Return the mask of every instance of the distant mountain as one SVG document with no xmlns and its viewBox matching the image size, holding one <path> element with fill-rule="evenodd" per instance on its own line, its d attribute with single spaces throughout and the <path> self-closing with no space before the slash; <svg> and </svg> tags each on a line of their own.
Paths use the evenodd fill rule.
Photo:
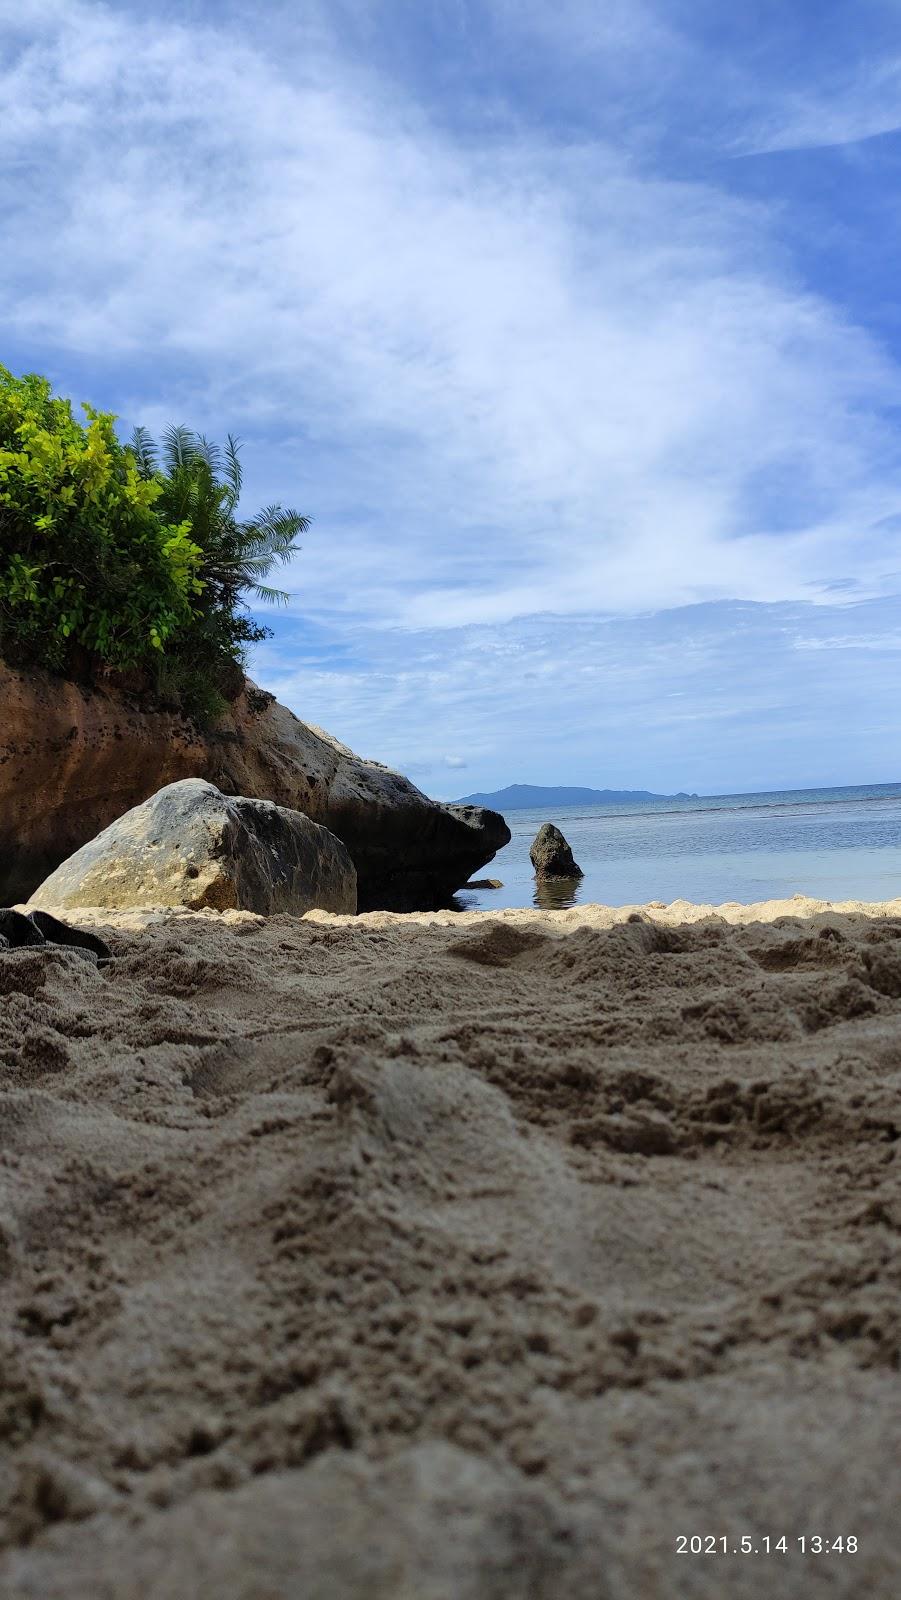
<svg viewBox="0 0 901 1600">
<path fill-rule="evenodd" d="M 525 784 L 514 784 L 493 793 L 475 793 L 464 797 L 455 803 L 482 806 L 501 812 L 511 809 L 526 809 L 583 804 L 590 805 L 613 804 L 652 800 L 680 800 L 697 799 L 698 795 L 681 792 L 674 795 L 663 795 L 643 790 L 617 790 L 567 786 L 541 786 Z"/>
</svg>

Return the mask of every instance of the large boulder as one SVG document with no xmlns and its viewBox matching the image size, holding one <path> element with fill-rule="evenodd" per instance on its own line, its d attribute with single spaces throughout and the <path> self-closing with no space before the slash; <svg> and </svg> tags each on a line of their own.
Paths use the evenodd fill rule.
<svg viewBox="0 0 901 1600">
<path fill-rule="evenodd" d="M 117 820 L 58 867 L 31 897 L 30 905 L 63 907 L 184 906 L 196 909 L 239 909 L 270 915 L 281 912 L 299 914 L 314 908 L 353 915 L 357 907 L 356 871 L 346 848 L 335 836 L 299 812 L 245 797 L 228 797 L 203 779 L 189 779 L 170 784 Z"/>
<path fill-rule="evenodd" d="M 25 899 L 52 870 L 115 819 L 169 783 L 191 777 L 205 778 L 225 794 L 263 799 L 303 812 L 345 842 L 357 870 L 360 909 L 425 909 L 442 904 L 509 841 L 510 833 L 501 815 L 475 806 L 445 806 L 429 800 L 407 779 L 376 762 L 364 760 L 322 730 L 305 722 L 249 682 L 212 728 L 203 729 L 176 713 L 150 709 L 137 697 L 111 687 L 88 688 L 56 676 L 14 670 L 0 663 L 0 903 Z"/>
<path fill-rule="evenodd" d="M 562 833 L 554 824 L 545 823 L 540 828 L 530 849 L 530 856 L 537 878 L 580 878 L 584 875 L 581 868 L 575 863 L 570 846 Z"/>
</svg>

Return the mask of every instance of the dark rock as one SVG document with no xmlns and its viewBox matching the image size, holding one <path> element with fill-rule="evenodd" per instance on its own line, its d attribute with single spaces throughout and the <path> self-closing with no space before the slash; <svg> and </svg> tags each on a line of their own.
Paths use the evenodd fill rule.
<svg viewBox="0 0 901 1600">
<path fill-rule="evenodd" d="M 101 961 L 112 960 L 112 952 L 103 940 L 89 931 L 71 926 L 61 921 L 46 911 L 36 909 L 28 912 L 28 918 L 40 932 L 46 941 L 92 953 Z"/>
<path fill-rule="evenodd" d="M 575 863 L 570 846 L 560 830 L 549 822 L 541 826 L 530 849 L 530 856 L 537 878 L 579 878 L 584 876 L 581 868 Z"/>
<path fill-rule="evenodd" d="M 43 945 L 45 941 L 43 934 L 26 915 L 12 909 L 0 909 L 0 932 L 10 947 L 22 947 Z"/>
<path fill-rule="evenodd" d="M 186 906 L 195 909 L 243 909 L 266 915 L 282 912 L 298 915 L 313 908 L 352 914 L 356 911 L 356 873 L 348 852 L 340 840 L 299 812 L 243 797 L 226 797 L 203 779 L 188 779 L 169 785 L 119 819 L 55 870 L 36 891 L 32 903 L 65 907 Z"/>
<path fill-rule="evenodd" d="M 95 935 L 85 930 L 74 928 L 43 911 L 35 911 L 25 914 L 10 908 L 1 908 L 0 913 L 0 951 L 11 948 L 41 947 L 61 945 L 76 950 L 79 954 L 94 962 L 111 960 L 112 953 L 105 943 Z"/>
</svg>

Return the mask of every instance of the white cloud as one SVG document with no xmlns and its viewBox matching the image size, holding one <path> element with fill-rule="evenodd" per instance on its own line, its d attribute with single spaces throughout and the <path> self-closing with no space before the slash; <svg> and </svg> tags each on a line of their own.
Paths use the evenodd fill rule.
<svg viewBox="0 0 901 1600">
<path fill-rule="evenodd" d="M 155 425 L 179 415 L 211 431 L 247 433 L 250 491 L 296 502 L 317 516 L 296 576 L 298 608 L 324 616 L 356 613 L 407 628 L 493 623 L 534 612 L 636 612 L 726 596 L 757 600 L 834 599 L 833 584 L 850 580 L 846 600 L 878 593 L 896 582 L 890 530 L 871 530 L 901 506 L 901 486 L 881 408 L 899 400 L 898 373 L 866 336 L 796 282 L 775 244 L 770 214 L 707 185 L 656 177 L 608 142 L 565 145 L 536 127 L 477 142 L 457 140 L 388 83 L 363 74 L 317 26 L 296 36 L 285 60 L 255 48 L 253 28 L 153 20 L 77 1 L 1 8 L 17 43 L 0 78 L 8 224 L 0 277 L 7 327 L 18 344 L 53 351 L 60 375 L 90 359 L 125 410 Z M 613 21 L 628 45 L 628 9 L 619 7 Z M 588 13 L 572 1 L 571 26 Z"/>
<path fill-rule="evenodd" d="M 751 119 L 751 125 L 736 146 L 740 153 L 761 153 L 834 147 L 854 144 L 901 130 L 901 56 L 872 58 L 863 65 L 857 64 L 828 85 L 815 85 L 783 92 L 764 116 Z"/>
<path fill-rule="evenodd" d="M 633 74 L 636 68 L 659 75 L 662 63 L 675 53 L 682 57 L 686 48 L 682 38 L 660 13 L 660 8 L 640 0 L 605 0 L 602 6 L 594 0 L 556 0 L 552 6 L 545 0 L 480 0 L 493 15 L 509 42 L 537 40 L 544 52 L 564 56 L 569 62 L 590 60 L 593 71 L 619 70 L 625 57 Z"/>
<path fill-rule="evenodd" d="M 708 605 L 642 618 L 538 617 L 501 625 L 402 634 L 389 631 L 354 632 L 356 658 L 344 671 L 310 660 L 297 667 L 285 640 L 260 648 L 255 675 L 300 715 L 320 720 L 350 745 L 416 776 L 444 799 L 517 781 L 718 792 L 850 782 L 892 781 L 896 776 L 897 672 L 881 669 L 872 651 L 897 649 L 901 606 L 897 598 L 841 607 Z M 445 763 L 445 751 L 465 750 L 469 775 L 458 779 Z"/>
</svg>

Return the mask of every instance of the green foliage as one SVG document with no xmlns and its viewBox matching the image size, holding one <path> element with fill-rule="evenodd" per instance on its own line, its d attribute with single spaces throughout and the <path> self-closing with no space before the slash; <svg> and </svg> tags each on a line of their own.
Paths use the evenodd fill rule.
<svg viewBox="0 0 901 1600">
<path fill-rule="evenodd" d="M 275 565 L 287 563 L 298 550 L 296 538 L 310 526 L 308 517 L 272 504 L 249 520 L 240 520 L 237 514 L 242 485 L 239 442 L 230 434 L 224 449 L 183 427 L 171 427 L 164 433 L 160 450 L 145 429 L 136 429 L 129 444 L 142 481 L 156 484 L 160 491 L 156 509 L 168 520 L 187 523 L 203 553 L 200 571 L 203 591 L 188 629 L 180 636 L 174 649 L 182 657 L 221 663 L 227 679 L 229 665 L 243 662 L 246 646 L 266 636 L 269 631 L 255 624 L 243 605 L 245 593 L 263 602 L 285 604 L 289 595 L 263 581 Z"/>
<path fill-rule="evenodd" d="M 53 396 L 48 382 L 35 374 L 17 378 L 0 365 L 0 655 L 11 661 L 30 661 L 63 672 L 134 671 L 170 702 L 209 714 L 237 684 L 247 645 L 267 635 L 248 613 L 244 597 L 283 604 L 288 596 L 264 582 L 273 566 L 290 560 L 309 519 L 273 504 L 248 521 L 237 517 L 242 481 L 238 442 L 230 435 L 223 450 L 186 428 L 169 428 L 159 450 L 145 429 L 136 430 L 127 448 L 115 436 L 114 417 L 85 406 L 86 422 L 76 420 L 69 402 Z"/>
<path fill-rule="evenodd" d="M 51 667 L 66 669 L 76 645 L 114 667 L 127 668 L 162 650 L 176 631 L 189 625 L 197 598 L 202 592 L 202 552 L 192 538 L 189 520 L 171 521 L 159 512 L 160 485 L 141 476 L 133 457 L 116 439 L 113 417 L 85 406 L 86 423 L 75 420 L 69 402 L 52 396 L 48 381 L 33 374 L 19 379 L 0 366 L 0 649 L 9 658 L 38 658 Z"/>
</svg>

